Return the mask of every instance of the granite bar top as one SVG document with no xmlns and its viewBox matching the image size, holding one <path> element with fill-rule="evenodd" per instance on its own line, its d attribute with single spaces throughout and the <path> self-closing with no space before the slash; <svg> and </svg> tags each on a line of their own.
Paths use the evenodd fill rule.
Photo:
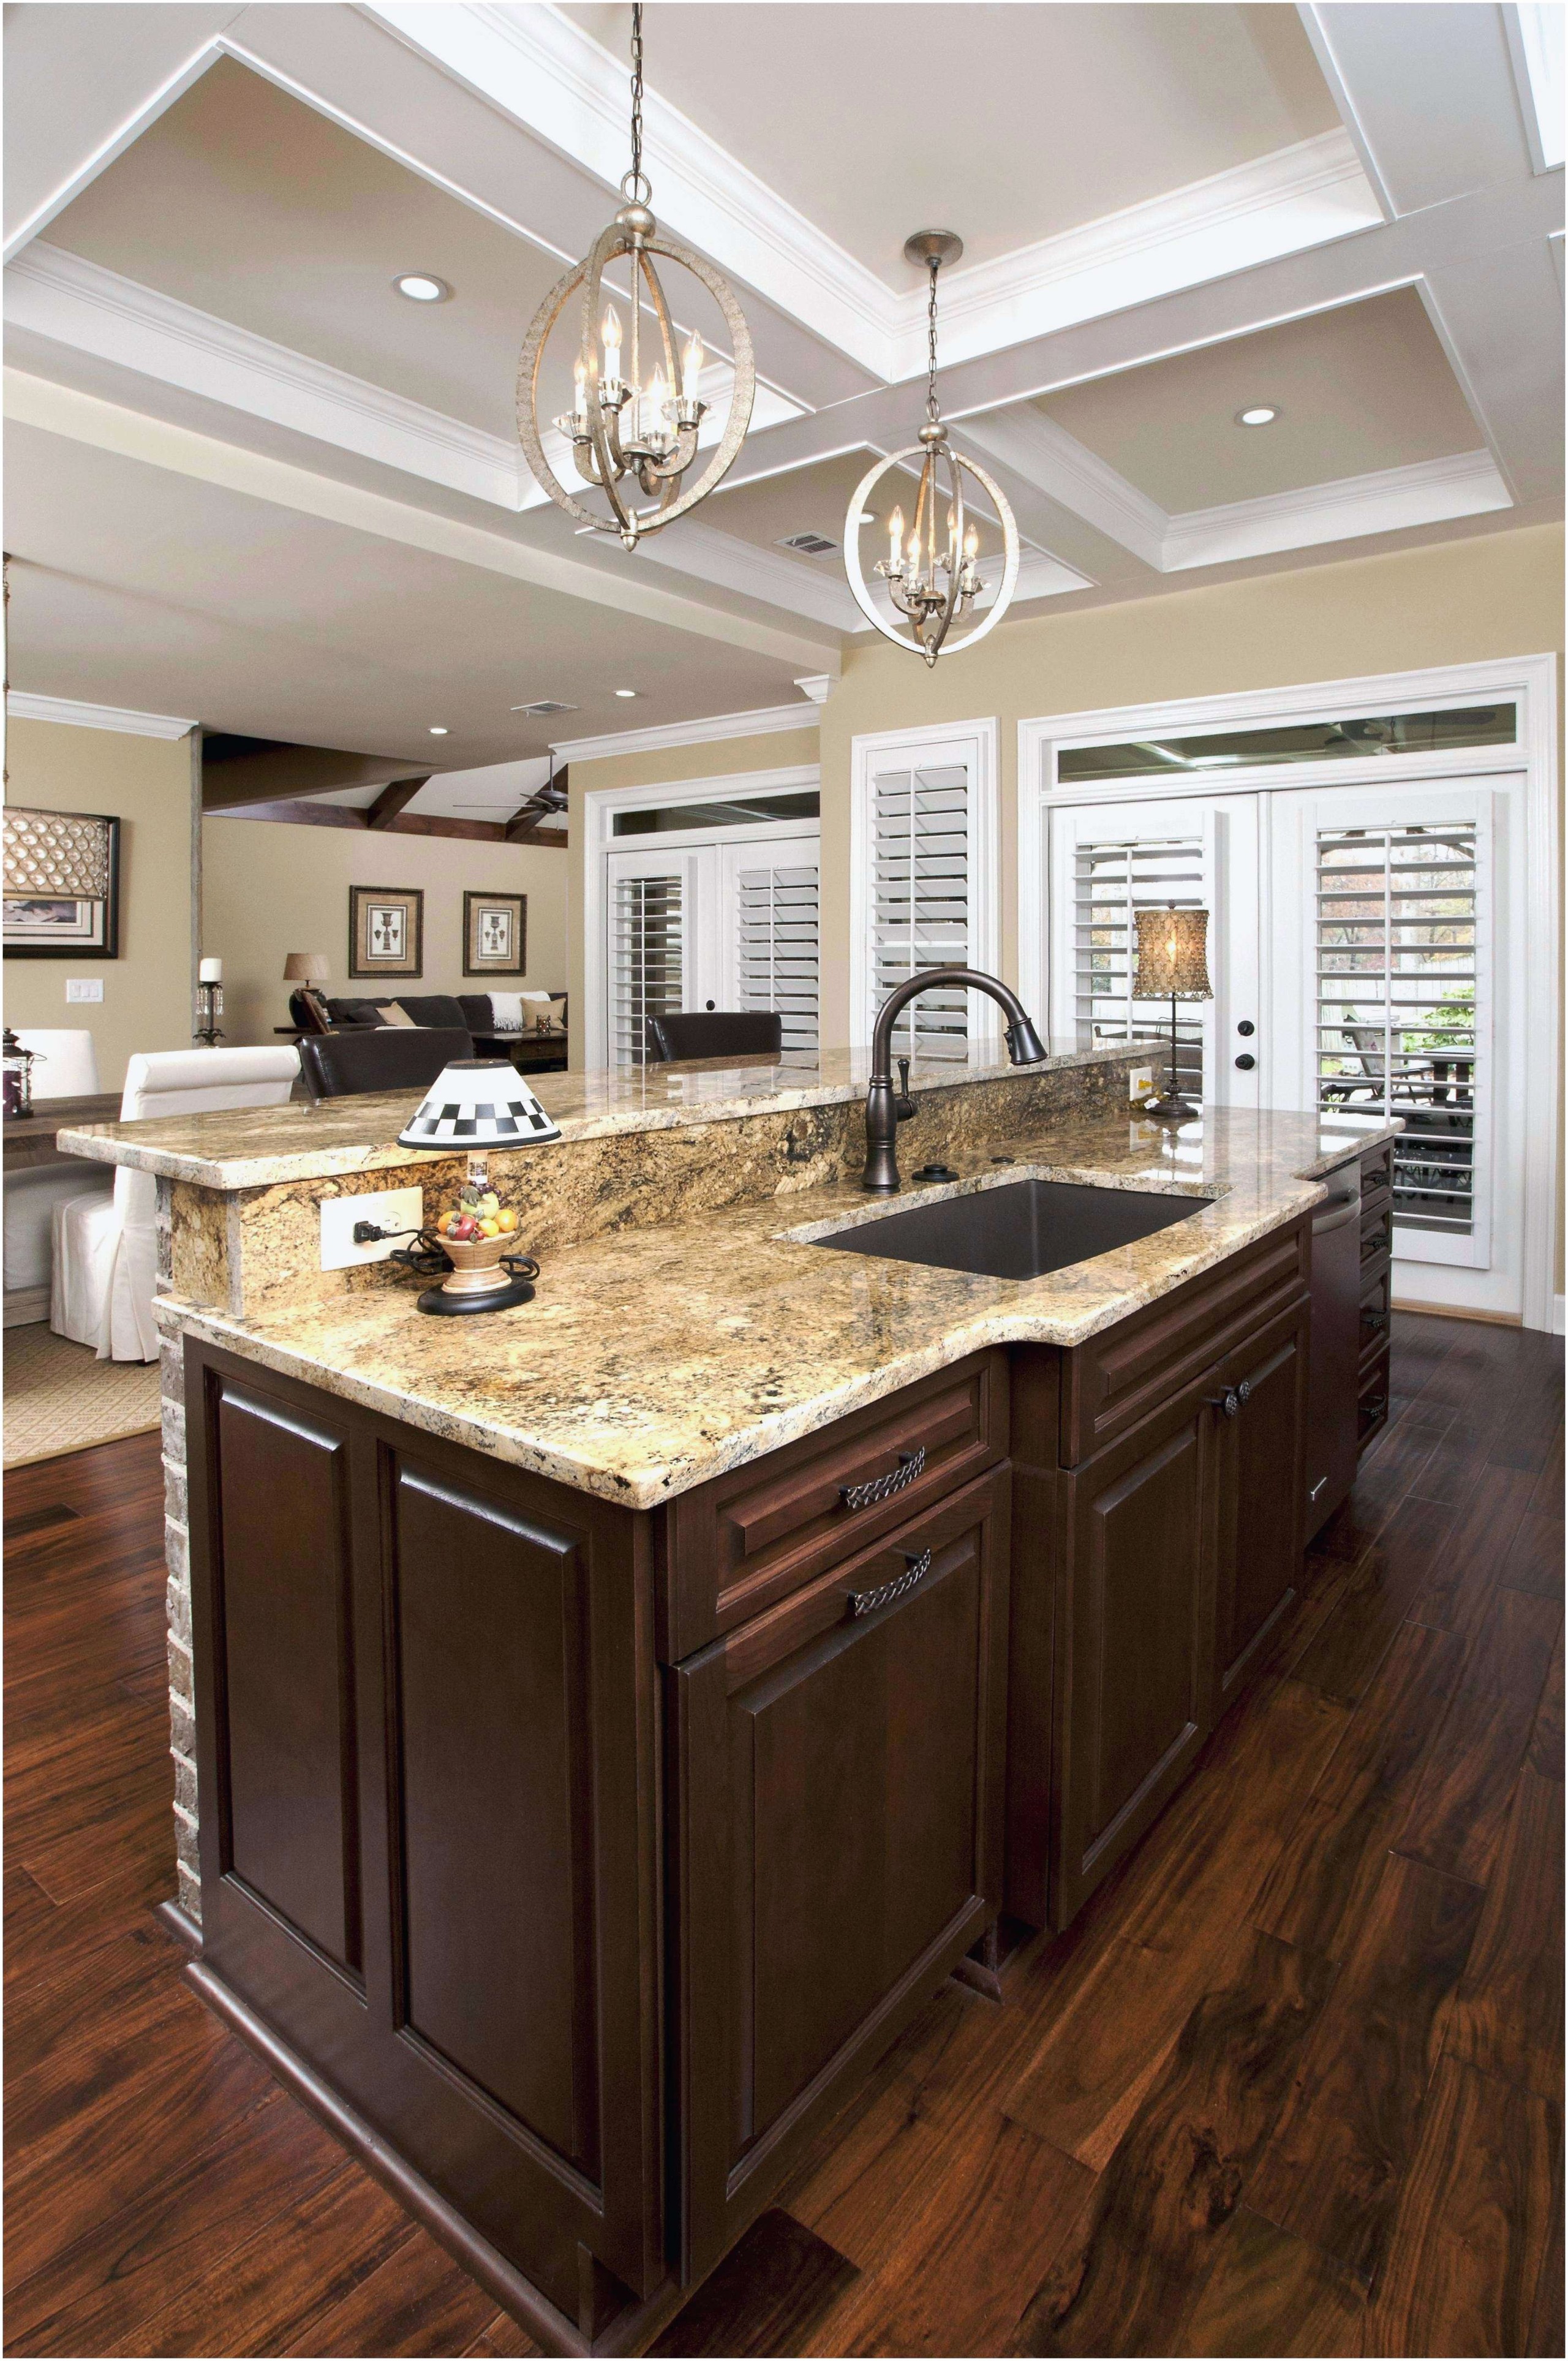
<svg viewBox="0 0 1568 2361">
<path fill-rule="evenodd" d="M 345 1173 L 426 1164 L 453 1151 L 403 1148 L 397 1140 L 422 1094 L 402 1091 L 264 1108 L 222 1111 L 125 1124 L 79 1126 L 60 1133 L 60 1152 L 147 1170 L 159 1176 L 224 1191 Z M 871 1070 L 868 1050 L 821 1051 L 813 1063 L 786 1059 L 718 1060 L 525 1077 L 567 1142 L 625 1133 L 664 1129 L 849 1103 L 864 1097 Z M 925 1092 L 1011 1076 L 1110 1063 L 1145 1047 L 1153 1057 L 1158 1043 L 1104 1042 L 1088 1049 L 1063 1041 L 1051 1044 L 1045 1062 L 1014 1069 L 1001 1050 L 979 1044 L 966 1059 L 914 1063 L 911 1087 Z M 527 1152 L 547 1158 L 551 1145 Z"/>
<path fill-rule="evenodd" d="M 651 1508 L 985 1346 L 1022 1341 L 1074 1346 L 1321 1202 L 1321 1175 L 1395 1135 L 1400 1124 L 1327 1124 L 1309 1113 L 1212 1109 L 1176 1130 L 1118 1115 L 1055 1121 L 1036 1135 L 997 1141 L 1002 1165 L 983 1148 L 954 1159 L 959 1180 L 871 1202 L 853 1183 L 839 1182 L 661 1227 L 619 1230 L 548 1256 L 533 1302 L 505 1313 L 457 1321 L 418 1313 L 413 1282 L 249 1321 L 166 1295 L 156 1305 L 159 1320 L 305 1382 L 528 1469 L 634 1508 Z M 1030 1281 L 1008 1281 L 822 1248 L 812 1240 L 844 1224 L 1029 1176 L 1192 1196 L 1192 1215 L 1138 1242 Z"/>
</svg>

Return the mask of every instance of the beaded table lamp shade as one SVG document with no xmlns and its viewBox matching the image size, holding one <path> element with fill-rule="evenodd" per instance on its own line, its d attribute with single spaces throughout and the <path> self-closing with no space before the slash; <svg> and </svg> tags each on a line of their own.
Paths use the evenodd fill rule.
<svg viewBox="0 0 1568 2361">
<path fill-rule="evenodd" d="M 1203 909 L 1172 907 L 1138 910 L 1135 915 L 1137 932 L 1137 968 L 1133 988 L 1134 998 L 1168 998 L 1202 1001 L 1212 996 L 1206 961 L 1206 939 L 1209 913 Z"/>
<path fill-rule="evenodd" d="M 1170 906 L 1136 911 L 1137 962 L 1131 994 L 1135 999 L 1167 998 L 1171 1002 L 1170 1070 L 1168 1092 L 1145 1108 L 1145 1113 L 1159 1120 L 1179 1120 L 1197 1115 L 1198 1109 L 1179 1093 L 1177 1060 L 1176 1001 L 1203 1001 L 1213 997 L 1205 958 L 1209 914 L 1205 909 Z"/>
</svg>

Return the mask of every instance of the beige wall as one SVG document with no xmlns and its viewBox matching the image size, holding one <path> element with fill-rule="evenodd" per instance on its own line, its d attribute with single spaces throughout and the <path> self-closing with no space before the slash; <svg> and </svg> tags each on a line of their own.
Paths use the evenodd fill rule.
<svg viewBox="0 0 1568 2361">
<path fill-rule="evenodd" d="M 568 973 L 566 856 L 561 850 L 211 816 L 203 825 L 203 951 L 224 959 L 226 1038 L 234 1046 L 272 1042 L 272 1027 L 288 1022 L 289 988 L 281 978 L 289 950 L 324 950 L 331 963 L 330 996 L 368 996 L 376 986 L 347 976 L 349 884 L 422 887 L 424 895 L 424 972 L 410 993 L 482 992 L 487 982 L 463 976 L 462 915 L 465 890 L 504 890 L 527 894 L 527 968 L 524 977 L 491 979 L 499 989 L 561 990 Z"/>
<path fill-rule="evenodd" d="M 128 1058 L 136 1052 L 188 1048 L 192 1040 L 192 752 L 191 739 L 167 740 L 17 718 L 8 725 L 6 802 L 49 809 L 93 811 L 121 818 L 119 955 L 115 960 L 73 952 L 68 959 L 8 958 L 5 963 L 5 1020 L 14 1027 L 88 1028 L 94 1038 L 101 1090 L 119 1091 Z M 66 1005 L 66 977 L 101 977 L 103 1004 Z"/>
<path fill-rule="evenodd" d="M 1019 720 L 1061 713 L 1563 650 L 1563 529 L 1548 525 L 1161 595 L 1149 599 L 1004 622 L 971 654 L 941 659 L 932 670 L 885 643 L 852 646 L 822 715 L 822 1040 L 841 1045 L 849 1035 L 849 872 L 850 746 L 858 734 L 991 716 L 1000 718 L 1003 975 L 1016 983 L 1016 727 Z"/>
<path fill-rule="evenodd" d="M 585 908 L 586 795 L 588 789 L 663 785 L 795 768 L 818 762 L 818 733 L 814 714 L 801 729 L 642 753 L 609 757 L 591 763 L 573 762 L 569 767 L 569 890 L 571 910 L 579 915 Z M 583 1005 L 583 928 L 573 926 L 571 987 L 574 1006 Z M 585 1063 L 581 1033 L 574 1033 L 570 1055 L 575 1069 Z"/>
</svg>

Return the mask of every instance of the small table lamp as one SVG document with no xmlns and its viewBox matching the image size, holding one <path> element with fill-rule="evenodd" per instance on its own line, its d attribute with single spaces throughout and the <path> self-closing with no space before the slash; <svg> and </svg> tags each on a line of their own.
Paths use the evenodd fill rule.
<svg viewBox="0 0 1568 2361">
<path fill-rule="evenodd" d="M 1154 1119 L 1179 1121 L 1196 1115 L 1200 1110 L 1180 1095 L 1177 1064 L 1176 1001 L 1204 1001 L 1213 997 L 1206 963 L 1206 934 L 1209 913 L 1202 908 L 1179 908 L 1174 906 L 1136 911 L 1137 964 L 1131 996 L 1139 999 L 1169 997 L 1171 1005 L 1170 1082 L 1166 1095 L 1150 1103 L 1143 1111 Z"/>
<path fill-rule="evenodd" d="M 326 982 L 330 976 L 330 961 L 325 954 L 304 951 L 291 951 L 286 957 L 283 973 L 286 983 L 304 986 L 302 996 L 316 1019 L 320 1031 L 329 1030 L 326 1014 L 313 987 Z"/>
</svg>

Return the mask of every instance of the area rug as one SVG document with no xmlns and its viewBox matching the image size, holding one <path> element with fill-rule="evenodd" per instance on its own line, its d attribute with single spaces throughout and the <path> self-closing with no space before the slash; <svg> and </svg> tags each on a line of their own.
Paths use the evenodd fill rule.
<svg viewBox="0 0 1568 2361">
<path fill-rule="evenodd" d="M 3 1466 L 8 1469 L 157 1427 L 159 1422 L 159 1365 L 98 1361 L 93 1349 L 58 1337 L 45 1323 L 34 1323 L 4 1331 Z"/>
</svg>

